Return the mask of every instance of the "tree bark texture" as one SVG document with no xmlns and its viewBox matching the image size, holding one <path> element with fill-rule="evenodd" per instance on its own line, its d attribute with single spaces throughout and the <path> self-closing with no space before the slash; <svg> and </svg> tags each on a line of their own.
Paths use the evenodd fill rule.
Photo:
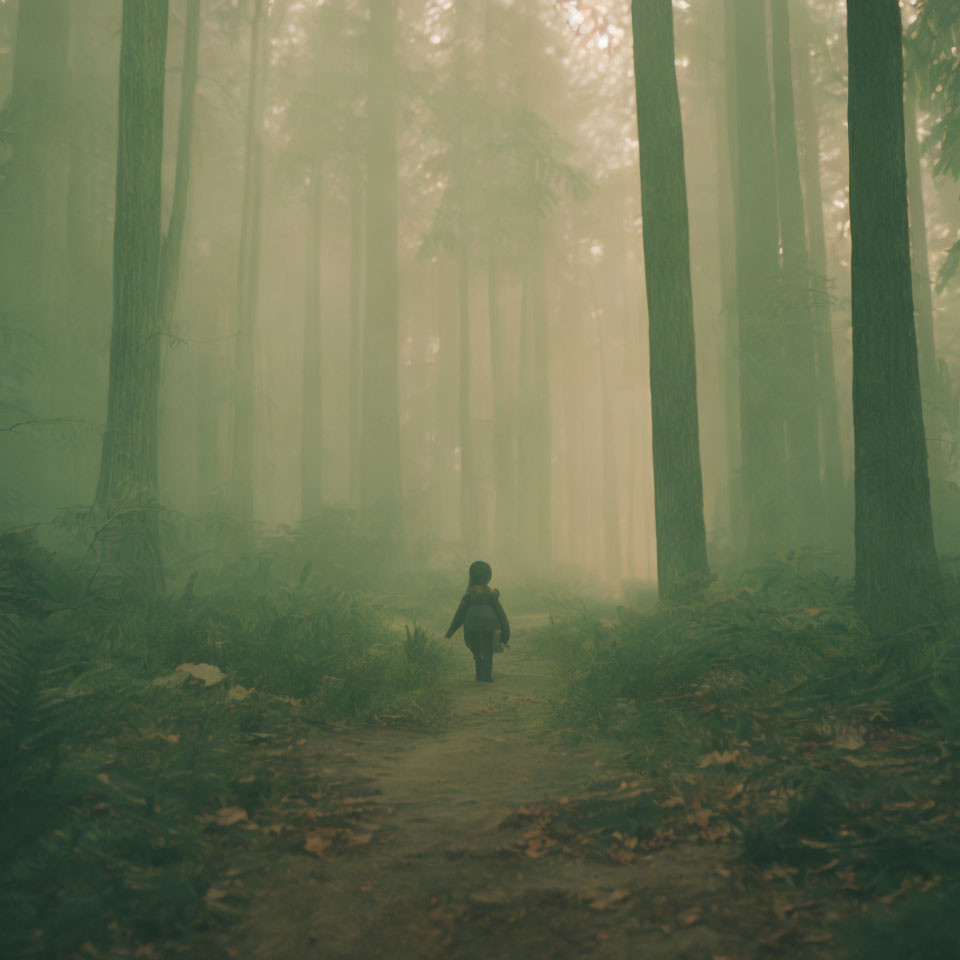
<svg viewBox="0 0 960 960">
<path fill-rule="evenodd" d="M 922 624 L 935 613 L 939 598 L 939 574 L 933 534 L 913 302 L 904 133 L 902 27 L 898 0 L 848 0 L 850 196 L 852 247 L 853 401 L 855 452 L 855 602 L 868 624 L 879 633 Z"/>
<path fill-rule="evenodd" d="M 783 378 L 783 340 L 777 300 L 780 267 L 776 175 L 767 51 L 766 0 L 738 0 L 733 6 L 737 101 L 737 214 L 736 218 L 737 294 L 739 320 L 742 487 L 747 557 L 753 560 L 767 557 L 787 545 L 786 522 L 787 518 L 784 427 L 780 390 Z"/>
<path fill-rule="evenodd" d="M 394 40 L 395 0 L 371 0 L 369 29 L 368 132 L 366 238 L 367 264 L 364 342 L 362 461 L 363 509 L 367 523 L 388 549 L 395 549 L 400 530 L 401 482 L 398 369 L 399 325 L 399 295 L 396 126 L 396 74 Z"/>
<path fill-rule="evenodd" d="M 124 0 L 119 81 L 119 115 L 113 285 L 113 307 L 107 412 L 96 504 L 105 519 L 104 539 L 113 558 L 154 571 L 160 566 L 157 503 L 157 437 L 159 338 L 159 272 L 161 241 L 161 167 L 163 148 L 164 91 L 168 12 L 168 0 Z"/>
<path fill-rule="evenodd" d="M 705 577 L 708 572 L 700 456 L 688 214 L 681 112 L 676 78 L 672 0 L 633 0 L 632 9 L 644 247 L 649 322 L 651 399 L 658 584 L 661 597 L 674 597 Z"/>
<path fill-rule="evenodd" d="M 788 0 L 771 0 L 776 155 L 782 260 L 781 284 L 784 340 L 786 355 L 784 388 L 788 452 L 788 474 L 798 525 L 797 542 L 819 542 L 824 532 L 824 505 L 820 474 L 819 439 L 815 346 L 804 206 L 798 151 Z"/>
</svg>

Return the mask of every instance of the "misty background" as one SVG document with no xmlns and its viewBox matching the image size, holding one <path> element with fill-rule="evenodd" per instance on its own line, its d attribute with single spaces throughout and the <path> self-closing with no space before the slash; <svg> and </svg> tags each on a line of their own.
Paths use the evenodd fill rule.
<svg viewBox="0 0 960 960">
<path fill-rule="evenodd" d="M 628 4 L 518 0 L 462 4 L 403 0 L 396 8 L 393 62 L 384 64 L 396 119 L 398 462 L 386 448 L 371 462 L 399 475 L 404 562 L 437 566 L 474 553 L 491 556 L 501 577 L 559 572 L 616 590 L 622 581 L 656 579 L 646 301 Z M 175 308 L 156 333 L 160 355 L 158 499 L 169 526 L 218 539 L 252 520 L 261 532 L 363 508 L 363 399 L 393 385 L 364 382 L 370 231 L 390 230 L 369 191 L 367 5 L 338 0 L 208 0 L 197 21 L 199 54 L 180 279 Z M 75 524 L 94 499 L 99 474 L 109 369 L 121 2 L 36 0 L 37 19 L 16 16 L 23 3 L 0 2 L 0 96 L 3 100 L 3 406 L 1 523 Z M 719 2 L 675 3 L 677 63 L 685 136 L 705 521 L 713 563 L 736 559 L 740 470 L 728 52 Z M 822 214 L 823 309 L 828 315 L 834 382 L 808 401 L 819 411 L 819 477 L 832 507 L 809 516 L 799 504 L 787 547 L 823 546 L 847 559 L 852 547 L 850 257 L 843 3 L 812 0 L 794 8 L 791 62 L 810 245 Z M 923 358 L 936 381 L 937 426 L 928 425 L 938 546 L 949 553 L 956 545 L 956 335 L 957 283 L 946 283 L 928 306 L 937 355 Z M 929 289 L 960 229 L 956 184 L 931 175 L 936 158 L 922 146 L 938 118 L 926 94 L 915 111 L 914 189 L 923 193 L 928 269 L 914 265 L 918 286 Z M 163 222 L 170 220 L 176 175 L 188 4 L 172 2 L 167 46 L 163 164 Z"/>
</svg>

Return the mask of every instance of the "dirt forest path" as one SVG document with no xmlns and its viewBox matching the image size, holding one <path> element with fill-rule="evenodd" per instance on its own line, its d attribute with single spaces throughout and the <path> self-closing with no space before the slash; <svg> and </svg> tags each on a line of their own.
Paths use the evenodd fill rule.
<svg viewBox="0 0 960 960">
<path fill-rule="evenodd" d="M 547 660 L 525 647 L 523 636 L 535 619 L 517 618 L 513 650 L 496 659 L 494 685 L 474 682 L 470 658 L 457 637 L 451 647 L 447 678 L 453 702 L 452 714 L 440 733 L 368 729 L 334 734 L 315 743 L 320 789 L 340 787 L 358 843 L 336 857 L 295 855 L 272 866 L 245 919 L 230 931 L 224 946 L 240 960 L 291 960 L 295 958 L 566 958 L 714 958 L 736 953 L 729 941 L 701 922 L 686 924 L 676 918 L 695 916 L 724 882 L 715 869 L 720 860 L 710 848 L 682 845 L 627 865 L 543 849 L 521 813 L 541 803 L 583 793 L 594 780 L 622 775 L 615 744 L 564 745 L 551 736 L 543 722 L 560 687 Z"/>
</svg>

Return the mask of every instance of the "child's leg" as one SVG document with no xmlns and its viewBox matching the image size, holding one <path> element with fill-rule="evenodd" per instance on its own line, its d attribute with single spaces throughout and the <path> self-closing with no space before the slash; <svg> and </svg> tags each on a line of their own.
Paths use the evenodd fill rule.
<svg viewBox="0 0 960 960">
<path fill-rule="evenodd" d="M 477 634 L 469 633 L 465 637 L 468 646 L 473 656 L 475 664 L 475 681 L 483 680 L 482 647 L 481 639 Z"/>
<path fill-rule="evenodd" d="M 493 680 L 492 674 L 493 656 L 493 633 L 488 633 L 483 635 L 481 643 L 482 659 L 482 679 L 488 682 Z"/>
</svg>

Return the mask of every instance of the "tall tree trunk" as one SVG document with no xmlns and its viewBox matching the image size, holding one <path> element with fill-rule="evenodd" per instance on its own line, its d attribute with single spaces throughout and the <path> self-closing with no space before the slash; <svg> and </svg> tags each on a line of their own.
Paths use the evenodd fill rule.
<svg viewBox="0 0 960 960">
<path fill-rule="evenodd" d="M 530 300 L 531 315 L 532 379 L 531 436 L 533 519 L 532 559 L 541 575 L 548 575 L 552 556 L 552 451 L 549 358 L 548 312 L 543 229 L 538 213 L 534 213 L 531 251 Z"/>
<path fill-rule="evenodd" d="M 727 504 L 731 544 L 736 552 L 742 550 L 743 540 L 741 491 L 739 355 L 736 260 L 733 239 L 736 234 L 735 222 L 736 192 L 734 188 L 736 124 L 735 58 L 731 0 L 725 0 L 721 21 L 724 33 L 725 59 L 716 87 L 717 93 L 716 117 L 718 223 L 719 233 L 723 343 L 723 360 L 722 364 L 726 435 L 727 482 Z"/>
<path fill-rule="evenodd" d="M 488 253 L 487 276 L 487 285 L 491 367 L 493 384 L 494 477 L 494 544 L 496 551 L 506 551 L 513 544 L 515 525 L 514 486 L 512 481 L 515 470 L 512 453 L 511 427 L 507 413 L 506 380 L 504 368 L 505 354 L 503 344 L 501 317 L 501 276 L 496 254 L 492 242 Z"/>
<path fill-rule="evenodd" d="M 515 464 L 513 454 L 512 429 L 508 414 L 508 409 L 501 312 L 502 281 L 500 260 L 497 250 L 497 223 L 489 225 L 490 232 L 487 251 L 487 294 L 490 352 L 493 387 L 493 417 L 494 469 L 493 526 L 494 548 L 502 553 L 514 546 L 515 532 Z M 497 95 L 497 79 L 494 56 L 496 4 L 494 0 L 486 0 L 484 15 L 484 54 L 486 94 L 490 101 L 494 101 Z M 492 138 L 496 132 L 492 127 L 489 133 Z"/>
<path fill-rule="evenodd" d="M 806 229 L 797 140 L 788 0 L 771 0 L 776 153 L 782 263 L 782 300 L 784 340 L 788 362 L 785 366 L 786 380 L 783 386 L 787 393 L 785 406 L 788 448 L 788 474 L 799 525 L 800 539 L 819 540 L 824 532 L 824 505 L 820 476 L 819 435 L 814 327 L 810 293 L 810 272 L 807 252 Z"/>
<path fill-rule="evenodd" d="M 915 78 L 908 75 L 904 101 L 908 196 L 914 293 L 918 342 L 920 379 L 931 477 L 936 490 L 936 481 L 945 481 L 945 469 L 942 444 L 944 425 L 942 421 L 934 322 L 933 303 L 921 158 L 917 113 L 918 96 Z"/>
<path fill-rule="evenodd" d="M 350 195 L 350 232 L 349 317 L 349 428 L 350 432 L 349 449 L 349 502 L 355 509 L 360 505 L 361 474 L 360 461 L 362 422 L 363 363 L 362 348 L 362 306 L 364 189 L 362 168 L 357 163 L 351 176 Z"/>
<path fill-rule="evenodd" d="M 220 373 L 215 354 L 207 348 L 199 356 L 197 365 L 196 454 L 196 511 L 199 516 L 206 517 L 217 510 L 217 499 L 219 467 L 219 455 L 218 402 L 216 388 Z"/>
<path fill-rule="evenodd" d="M 519 328 L 519 357 L 516 386 L 517 412 L 517 533 L 519 551 L 525 566 L 532 572 L 537 561 L 536 548 L 537 534 L 537 464 L 535 447 L 537 430 L 536 415 L 536 394 L 533 369 L 534 359 L 531 278 L 532 270 L 529 253 L 522 268 Z"/>
<path fill-rule="evenodd" d="M 468 190 L 463 118 L 466 112 L 466 47 L 467 39 L 466 4 L 459 4 L 455 6 L 456 20 L 454 59 L 454 82 L 458 104 L 456 115 L 454 137 L 454 154 L 455 188 L 457 192 L 457 251 L 458 273 L 459 365 L 460 523 L 460 540 L 470 549 L 478 548 L 479 525 L 477 515 L 480 504 L 477 496 L 472 428 L 471 388 L 470 269 L 469 221 L 466 206 L 466 194 Z"/>
<path fill-rule="evenodd" d="M 168 0 L 124 0 L 119 81 L 119 118 L 114 253 L 113 308 L 107 413 L 96 505 L 106 519 L 103 535 L 111 556 L 136 569 L 150 581 L 159 578 L 160 550 L 157 505 L 157 368 L 159 361 L 159 272 L 161 241 L 161 168 L 163 148 L 164 91 L 168 12 Z"/>
<path fill-rule="evenodd" d="M 649 319 L 650 371 L 658 582 L 661 597 L 672 597 L 699 585 L 708 573 L 700 455 L 688 213 L 681 114 L 675 67 L 673 12 L 671 0 L 633 0 L 632 9 L 644 248 Z"/>
<path fill-rule="evenodd" d="M 737 113 L 737 191 L 736 240 L 740 359 L 742 492 L 748 557 L 755 560 L 769 555 L 786 544 L 785 447 L 782 409 L 778 397 L 783 374 L 783 344 L 779 316 L 772 306 L 779 281 L 779 229 L 777 217 L 777 193 L 767 52 L 765 0 L 737 0 L 733 10 L 736 63 Z"/>
<path fill-rule="evenodd" d="M 396 126 L 396 72 L 394 42 L 395 0 L 370 0 L 369 65 L 366 249 L 367 254 L 364 344 L 362 462 L 363 508 L 368 523 L 389 551 L 398 548 L 401 522 L 401 459 L 398 402 L 399 295 Z"/>
<path fill-rule="evenodd" d="M 65 132 L 68 128 L 70 0 L 33 0 L 19 5 L 14 54 L 12 88 L 5 108 L 4 125 L 12 155 L 6 166 L 0 199 L 8 248 L 4 254 L 4 267 L 7 274 L 5 301 L 7 309 L 23 295 L 28 303 L 35 303 L 39 294 L 46 293 L 61 270 L 54 251 L 66 238 L 60 236 L 60 220 L 65 231 L 67 181 Z"/>
<path fill-rule="evenodd" d="M 243 201 L 238 266 L 236 303 L 237 309 L 237 334 L 235 342 L 236 390 L 234 413 L 231 491 L 232 506 L 235 518 L 243 528 L 253 521 L 254 432 L 255 426 L 254 374 L 254 341 L 259 283 L 260 241 L 260 224 L 262 213 L 262 113 L 261 90 L 263 85 L 265 24 L 266 14 L 265 0 L 255 0 L 250 42 L 249 84 L 246 117 L 246 137 L 243 182 Z"/>
<path fill-rule="evenodd" d="M 466 226 L 462 211 L 459 218 L 458 261 L 459 380 L 460 508 L 460 538 L 462 543 L 470 549 L 478 548 L 478 531 L 477 512 L 479 505 L 475 487 L 475 469 L 471 414 L 471 340 L 470 317 L 470 278 L 469 249 L 465 234 Z"/>
<path fill-rule="evenodd" d="M 826 508 L 825 514 L 839 542 L 846 543 L 849 535 L 849 516 L 840 431 L 828 271 L 820 160 L 820 131 L 811 72 L 809 29 L 799 57 L 799 98 L 804 143 L 803 158 L 807 229 L 810 260 L 812 297 L 815 320 L 815 327 L 821 451 Z"/>
<path fill-rule="evenodd" d="M 856 548 L 855 601 L 872 629 L 885 632 L 925 623 L 936 611 L 939 599 L 939 576 L 932 522 L 913 301 L 904 134 L 902 27 L 898 0 L 847 0 L 849 67 L 848 129 L 849 133 L 852 254 L 853 397 L 855 453 L 855 528 Z"/>
<path fill-rule="evenodd" d="M 447 260 L 441 257 L 436 262 L 437 319 L 436 324 L 439 346 L 437 357 L 436 404 L 437 446 L 434 461 L 434 488 L 436 492 L 436 535 L 441 541 L 457 536 L 459 519 L 454 501 L 460 490 L 454 488 L 454 480 L 459 478 L 455 470 L 455 455 L 458 431 L 457 414 L 458 382 L 458 363 L 452 346 L 456 341 L 457 318 L 449 303 Z"/>
<path fill-rule="evenodd" d="M 306 278 L 302 380 L 303 393 L 301 427 L 301 518 L 306 520 L 319 515 L 323 506 L 323 452 L 322 297 L 323 176 L 322 164 L 319 160 L 313 164 L 309 186 L 307 259 L 305 273 Z"/>
<path fill-rule="evenodd" d="M 604 338 L 601 331 L 599 348 L 601 360 L 601 439 L 603 482 L 604 569 L 607 582 L 613 588 L 620 589 L 622 574 L 621 543 L 621 522 L 616 451 L 605 350 Z"/>
<path fill-rule="evenodd" d="M 188 204 L 197 84 L 199 72 L 199 51 L 201 8 L 201 0 L 188 0 L 183 66 L 181 77 L 181 91 L 175 181 L 172 206 L 168 228 L 162 245 L 160 282 L 161 322 L 166 329 L 172 321 L 178 295 L 183 242 Z"/>
</svg>

